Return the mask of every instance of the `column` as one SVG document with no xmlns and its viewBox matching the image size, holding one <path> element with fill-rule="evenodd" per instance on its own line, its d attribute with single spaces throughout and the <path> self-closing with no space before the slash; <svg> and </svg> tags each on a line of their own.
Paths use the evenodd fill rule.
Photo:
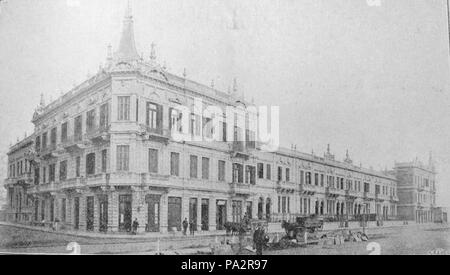
<svg viewBox="0 0 450 275">
<path fill-rule="evenodd" d="M 118 230 L 118 208 L 119 210 L 118 203 L 118 193 L 113 190 L 108 193 L 108 231 L 111 232 L 117 232 Z"/>
<path fill-rule="evenodd" d="M 202 219 L 201 213 L 202 205 L 202 199 L 201 197 L 197 197 L 197 231 L 201 231 Z"/>
<path fill-rule="evenodd" d="M 99 208 L 99 200 L 98 195 L 94 195 L 94 232 L 98 232 L 99 230 L 99 215 L 100 217 Z"/>
<path fill-rule="evenodd" d="M 209 199 L 209 230 L 212 231 L 216 231 L 216 200 L 215 198 L 211 196 Z"/>
<path fill-rule="evenodd" d="M 86 197 L 85 193 L 81 193 L 83 194 L 79 197 L 79 229 L 82 231 L 86 231 Z"/>
<path fill-rule="evenodd" d="M 142 188 L 133 188 L 132 191 L 132 221 L 133 223 L 136 218 L 138 220 L 139 226 L 138 228 L 138 232 L 145 232 L 146 218 L 145 220 L 146 215 L 145 208 L 145 199 L 143 196 L 144 192 Z"/>
<path fill-rule="evenodd" d="M 65 223 L 68 228 L 73 229 L 73 221 L 72 216 L 73 210 L 73 197 L 68 195 L 67 194 L 66 201 L 66 223 Z"/>
<path fill-rule="evenodd" d="M 165 233 L 168 232 L 168 197 L 167 193 L 166 193 L 161 196 L 160 209 L 160 229 L 161 233 Z"/>
</svg>

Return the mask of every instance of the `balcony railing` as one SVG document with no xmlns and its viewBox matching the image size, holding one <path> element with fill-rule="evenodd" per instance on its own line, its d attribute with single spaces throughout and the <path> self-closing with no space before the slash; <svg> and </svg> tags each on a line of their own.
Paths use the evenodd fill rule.
<svg viewBox="0 0 450 275">
<path fill-rule="evenodd" d="M 57 148 L 56 149 L 56 144 L 51 144 L 47 146 L 46 147 L 41 149 L 40 152 L 40 156 L 43 158 L 48 158 L 53 157 L 53 153 L 55 152 Z"/>
<path fill-rule="evenodd" d="M 312 195 L 318 192 L 320 187 L 315 185 L 303 183 L 299 185 L 300 189 L 300 192 L 306 195 Z"/>
<path fill-rule="evenodd" d="M 141 124 L 140 127 L 141 127 L 141 131 L 145 134 L 148 139 L 151 140 L 167 143 L 171 136 L 171 133 L 169 129 L 164 129 L 160 127 L 158 128 L 154 128 L 147 125 Z"/>
<path fill-rule="evenodd" d="M 94 126 L 90 128 L 89 127 L 86 131 L 85 138 L 93 141 L 106 141 L 108 138 L 109 131 L 110 129 L 110 125 L 106 126 L 102 125 L 104 126 Z"/>
<path fill-rule="evenodd" d="M 232 155 L 235 157 L 242 157 L 240 158 L 248 159 L 249 155 L 249 153 L 245 142 L 243 141 L 233 141 L 230 146 L 232 147 L 230 148 Z"/>
<path fill-rule="evenodd" d="M 366 191 L 365 193 L 364 191 L 364 196 L 363 194 L 364 199 L 369 200 L 375 200 L 375 194 L 371 193 Z"/>
<path fill-rule="evenodd" d="M 247 196 L 251 194 L 250 188 L 250 184 L 248 184 L 232 182 L 231 184 L 230 182 L 231 194 L 236 195 L 240 195 Z"/>
<path fill-rule="evenodd" d="M 277 181 L 277 186 L 276 186 L 278 191 L 292 193 L 296 190 L 298 190 L 298 185 L 292 182 L 281 181 Z"/>
<path fill-rule="evenodd" d="M 344 196 L 346 195 L 346 191 L 341 189 L 339 189 L 332 187 L 328 186 L 330 187 L 326 187 L 326 195 L 330 197 L 335 197 Z"/>
<path fill-rule="evenodd" d="M 352 190 L 348 189 L 347 191 L 346 189 L 346 197 L 351 198 L 357 198 L 358 196 L 358 191 L 354 190 Z"/>
<path fill-rule="evenodd" d="M 61 146 L 67 150 L 76 149 L 84 149 L 86 146 L 84 141 L 83 140 L 82 135 L 74 135 L 68 137 L 63 141 L 61 142 Z"/>
</svg>

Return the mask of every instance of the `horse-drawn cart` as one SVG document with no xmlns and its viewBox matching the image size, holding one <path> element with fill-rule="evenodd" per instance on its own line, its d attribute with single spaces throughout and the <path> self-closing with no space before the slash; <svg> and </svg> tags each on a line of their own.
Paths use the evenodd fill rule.
<svg viewBox="0 0 450 275">
<path fill-rule="evenodd" d="M 292 223 L 285 221 L 282 222 L 282 228 L 285 229 L 288 240 L 289 239 L 305 240 L 305 233 L 314 234 L 322 230 L 324 222 L 315 215 L 307 217 L 297 217 L 295 222 Z"/>
</svg>

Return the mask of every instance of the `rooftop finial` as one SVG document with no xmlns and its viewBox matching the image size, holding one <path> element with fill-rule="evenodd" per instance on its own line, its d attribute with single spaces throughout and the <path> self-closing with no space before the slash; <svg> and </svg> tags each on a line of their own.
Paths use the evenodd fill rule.
<svg viewBox="0 0 450 275">
<path fill-rule="evenodd" d="M 327 153 L 330 154 L 330 144 L 327 144 Z"/>
<path fill-rule="evenodd" d="M 153 41 L 151 44 L 151 50 L 150 57 L 151 61 L 155 61 L 156 59 L 156 55 L 155 44 Z"/>
<path fill-rule="evenodd" d="M 44 95 L 45 94 L 41 93 L 40 104 L 41 107 L 44 107 L 45 106 L 45 102 Z"/>
<path fill-rule="evenodd" d="M 215 86 L 214 80 L 213 78 L 211 81 L 211 88 L 214 89 L 214 84 Z"/>
<path fill-rule="evenodd" d="M 183 78 L 186 78 L 187 76 L 187 72 L 185 67 L 183 70 Z"/>
<path fill-rule="evenodd" d="M 132 7 L 131 0 L 127 0 L 127 8 L 125 16 L 125 19 L 131 19 L 133 18 L 132 13 Z"/>
<path fill-rule="evenodd" d="M 235 95 L 238 89 L 237 84 L 237 80 L 235 77 L 233 80 L 233 92 Z"/>
</svg>

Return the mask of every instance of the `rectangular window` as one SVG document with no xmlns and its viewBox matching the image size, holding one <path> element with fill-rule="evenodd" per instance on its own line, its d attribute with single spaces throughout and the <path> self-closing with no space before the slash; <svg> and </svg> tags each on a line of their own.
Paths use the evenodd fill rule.
<svg viewBox="0 0 450 275">
<path fill-rule="evenodd" d="M 86 130 L 87 132 L 91 132 L 95 130 L 95 115 L 96 117 L 95 109 L 91 110 L 86 113 Z"/>
<path fill-rule="evenodd" d="M 81 115 L 77 117 L 76 117 L 74 121 L 74 137 L 75 141 L 80 141 L 82 138 L 82 117 Z"/>
<path fill-rule="evenodd" d="M 56 164 L 53 164 L 49 165 L 49 181 L 50 183 L 55 182 L 55 176 L 56 168 Z"/>
<path fill-rule="evenodd" d="M 306 172 L 306 184 L 309 184 L 310 186 L 311 182 L 311 172 Z"/>
<path fill-rule="evenodd" d="M 196 156 L 191 155 L 190 158 L 190 178 L 197 178 L 198 174 L 198 157 Z"/>
<path fill-rule="evenodd" d="M 118 120 L 121 121 L 126 121 L 130 120 L 130 97 L 128 96 L 119 96 L 118 99 Z"/>
<path fill-rule="evenodd" d="M 290 169 L 288 168 L 286 168 L 286 181 L 289 182 L 290 180 Z"/>
<path fill-rule="evenodd" d="M 76 158 L 76 177 L 80 177 L 80 171 L 81 161 L 81 157 L 79 156 L 77 157 Z"/>
<path fill-rule="evenodd" d="M 48 135 L 47 132 L 45 133 L 43 133 L 42 138 L 42 149 L 44 150 L 46 149 L 48 144 L 47 135 Z"/>
<path fill-rule="evenodd" d="M 59 177 L 61 182 L 62 181 L 63 181 L 67 179 L 67 161 L 64 161 L 60 162 Z"/>
<path fill-rule="evenodd" d="M 149 173 L 158 173 L 158 150 L 154 149 L 149 149 Z"/>
<path fill-rule="evenodd" d="M 319 175 L 320 174 L 316 173 L 314 175 L 314 185 L 318 186 L 319 184 Z"/>
<path fill-rule="evenodd" d="M 66 142 L 68 137 L 68 123 L 66 122 L 62 124 L 61 129 L 61 142 Z"/>
<path fill-rule="evenodd" d="M 99 124 L 102 130 L 109 128 L 109 105 L 110 104 L 106 103 L 100 106 L 100 120 Z"/>
<path fill-rule="evenodd" d="M 66 222 L 66 200 L 64 197 L 61 201 L 61 222 Z"/>
<path fill-rule="evenodd" d="M 233 163 L 233 179 L 233 183 L 243 183 L 243 165 L 238 163 Z"/>
<path fill-rule="evenodd" d="M 106 173 L 107 167 L 107 149 L 103 149 L 105 150 L 102 150 L 102 154 L 101 169 L 102 173 Z"/>
<path fill-rule="evenodd" d="M 304 184 L 304 171 L 302 170 L 300 170 L 300 184 Z"/>
<path fill-rule="evenodd" d="M 95 173 L 95 153 L 91 153 L 86 156 L 86 174 L 89 175 L 94 175 Z"/>
<path fill-rule="evenodd" d="M 180 154 L 175 152 L 173 152 L 171 153 L 170 172 L 172 176 L 179 176 L 179 164 Z"/>
<path fill-rule="evenodd" d="M 40 136 L 37 136 L 35 140 L 35 148 L 36 152 L 40 152 L 41 146 L 41 140 Z"/>
<path fill-rule="evenodd" d="M 46 177 L 47 171 L 46 167 L 43 167 L 43 171 L 42 175 L 43 179 L 43 184 L 46 184 L 47 182 L 47 178 Z"/>
<path fill-rule="evenodd" d="M 249 183 L 253 185 L 256 183 L 256 170 L 254 166 L 246 166 L 246 183 Z"/>
<path fill-rule="evenodd" d="M 266 169 L 267 170 L 266 173 L 266 178 L 267 180 L 271 180 L 271 165 L 269 164 L 267 164 Z"/>
<path fill-rule="evenodd" d="M 203 157 L 202 160 L 202 179 L 206 179 L 205 180 L 209 179 L 209 163 L 210 159 L 205 157 Z"/>
<path fill-rule="evenodd" d="M 158 129 L 158 130 L 162 128 L 162 106 L 154 103 L 148 102 L 147 103 L 147 108 L 146 113 L 147 111 L 146 118 L 146 125 L 151 129 Z"/>
<path fill-rule="evenodd" d="M 225 181 L 225 168 L 226 162 L 222 160 L 219 160 L 218 163 L 218 180 L 221 181 Z"/>
<path fill-rule="evenodd" d="M 129 145 L 120 145 L 118 146 L 117 147 L 117 171 L 129 171 Z"/>
<path fill-rule="evenodd" d="M 51 144 L 52 148 L 55 148 L 57 141 L 57 128 L 53 128 L 51 131 Z"/>
<path fill-rule="evenodd" d="M 324 185 L 324 174 L 321 174 L 320 177 L 321 181 L 320 179 L 320 186 L 323 187 Z"/>
<path fill-rule="evenodd" d="M 37 185 L 40 183 L 40 168 L 38 167 L 34 169 L 34 184 Z"/>
<path fill-rule="evenodd" d="M 278 181 L 282 181 L 282 167 L 278 167 Z"/>
<path fill-rule="evenodd" d="M 264 177 L 264 165 L 263 163 L 259 163 L 257 164 L 258 170 L 258 177 L 259 179 L 263 179 Z"/>
</svg>

